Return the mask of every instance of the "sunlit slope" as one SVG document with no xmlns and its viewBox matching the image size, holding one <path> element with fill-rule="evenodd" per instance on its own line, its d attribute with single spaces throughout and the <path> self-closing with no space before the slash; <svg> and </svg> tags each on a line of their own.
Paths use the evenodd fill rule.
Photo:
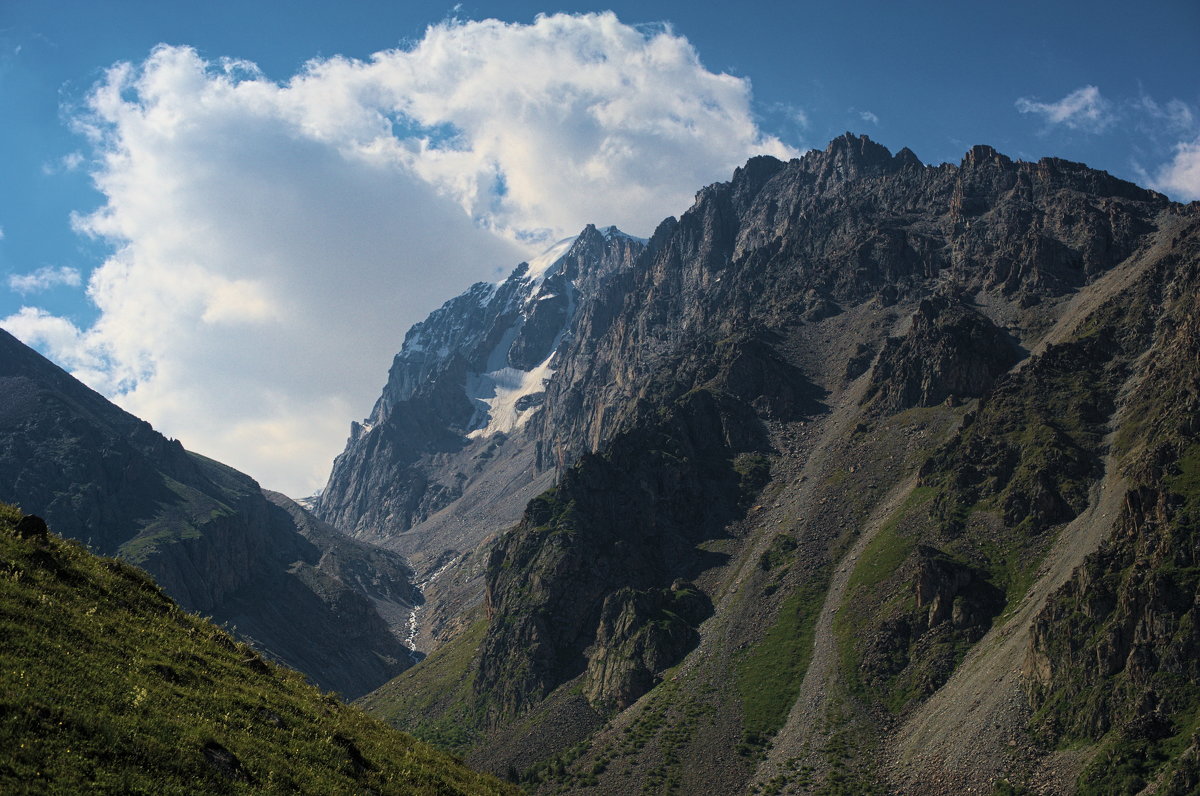
<svg viewBox="0 0 1200 796">
<path fill-rule="evenodd" d="M 181 610 L 141 571 L 120 561 L 96 557 L 79 545 L 46 532 L 44 522 L 0 504 L 0 791 L 153 793 L 252 792 L 470 794 L 511 792 L 507 785 L 471 771 L 449 757 L 316 690 L 295 672 L 273 665 L 211 623 Z"/>
</svg>

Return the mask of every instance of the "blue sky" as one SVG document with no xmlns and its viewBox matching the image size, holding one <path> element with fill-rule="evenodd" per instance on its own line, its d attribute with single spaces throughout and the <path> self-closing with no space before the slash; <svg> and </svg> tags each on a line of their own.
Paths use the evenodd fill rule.
<svg viewBox="0 0 1200 796">
<path fill-rule="evenodd" d="M 1192 0 L 1152 3 L 915 2 L 702 4 L 675 2 L 535 5 L 531 3 L 77 2 L 2 0 L 0 21 L 0 323 L 168 434 L 296 495 L 319 486 L 352 418 L 366 415 L 407 326 L 476 279 L 493 279 L 544 244 L 594 221 L 646 235 L 663 216 L 683 212 L 695 190 L 758 151 L 789 157 L 848 130 L 865 133 L 895 150 L 908 145 L 926 162 L 957 161 L 971 144 L 986 143 L 1024 160 L 1053 155 L 1078 160 L 1185 200 L 1200 198 L 1200 8 Z"/>
</svg>

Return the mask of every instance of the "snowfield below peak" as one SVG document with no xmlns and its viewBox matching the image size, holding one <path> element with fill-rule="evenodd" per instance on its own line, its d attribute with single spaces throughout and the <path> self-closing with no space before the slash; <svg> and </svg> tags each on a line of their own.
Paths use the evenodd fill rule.
<svg viewBox="0 0 1200 796">
<path fill-rule="evenodd" d="M 520 407 L 521 398 L 528 398 L 544 392 L 546 384 L 555 372 L 550 366 L 555 355 L 551 356 L 529 372 L 511 367 L 506 367 L 469 379 L 468 397 L 487 405 L 487 425 L 467 433 L 470 438 L 486 437 L 498 433 L 510 433 L 523 426 L 540 403 Z"/>
</svg>

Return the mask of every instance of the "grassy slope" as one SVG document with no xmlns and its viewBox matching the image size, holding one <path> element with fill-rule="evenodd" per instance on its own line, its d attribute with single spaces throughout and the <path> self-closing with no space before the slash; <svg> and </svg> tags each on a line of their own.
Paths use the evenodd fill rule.
<svg viewBox="0 0 1200 796">
<path fill-rule="evenodd" d="M 760 746 L 782 726 L 797 695 L 811 659 L 816 617 L 822 605 L 824 583 L 805 583 L 784 599 L 775 621 L 759 643 L 750 648 L 737 666 L 737 685 L 743 704 L 744 742 L 739 752 L 747 755 L 753 746 Z M 781 545 L 778 539 L 792 539 L 780 533 L 760 564 L 761 568 L 768 571 L 777 566 L 776 561 L 787 553 L 786 544 Z"/>
<path fill-rule="evenodd" d="M 394 725 L 403 727 L 421 739 L 456 752 L 466 751 L 478 738 L 479 702 L 472 689 L 475 673 L 474 658 L 487 630 L 487 620 L 480 618 L 454 640 L 441 647 L 424 660 L 355 703 L 373 715 Z"/>
<path fill-rule="evenodd" d="M 509 792 L 506 785 L 466 769 L 457 761 L 310 687 L 299 674 L 267 663 L 211 623 L 180 610 L 143 572 L 116 560 L 97 558 L 76 544 L 54 536 L 23 538 L 14 531 L 21 512 L 0 504 L 0 792 L 27 788 L 57 792 L 195 793 L 200 792 L 283 792 L 436 794 Z"/>
</svg>

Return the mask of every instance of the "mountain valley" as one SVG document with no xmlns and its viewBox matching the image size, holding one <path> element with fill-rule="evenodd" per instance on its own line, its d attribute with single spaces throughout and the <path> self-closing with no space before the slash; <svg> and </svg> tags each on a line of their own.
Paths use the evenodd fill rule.
<svg viewBox="0 0 1200 796">
<path fill-rule="evenodd" d="M 182 608 L 209 615 L 246 644 L 237 654 L 286 664 L 374 716 L 531 793 L 1191 793 L 1200 787 L 1200 558 L 1200 202 L 1187 205 L 1068 160 L 1015 161 L 984 145 L 937 167 L 850 133 L 793 161 L 755 157 L 645 239 L 590 225 L 496 284 L 477 283 L 408 331 L 370 416 L 356 423 L 322 493 L 302 505 L 163 437 L 0 331 L 0 498 L 45 518 L 53 531 L 145 569 Z M 483 778 L 461 792 L 505 786 Z"/>
</svg>

